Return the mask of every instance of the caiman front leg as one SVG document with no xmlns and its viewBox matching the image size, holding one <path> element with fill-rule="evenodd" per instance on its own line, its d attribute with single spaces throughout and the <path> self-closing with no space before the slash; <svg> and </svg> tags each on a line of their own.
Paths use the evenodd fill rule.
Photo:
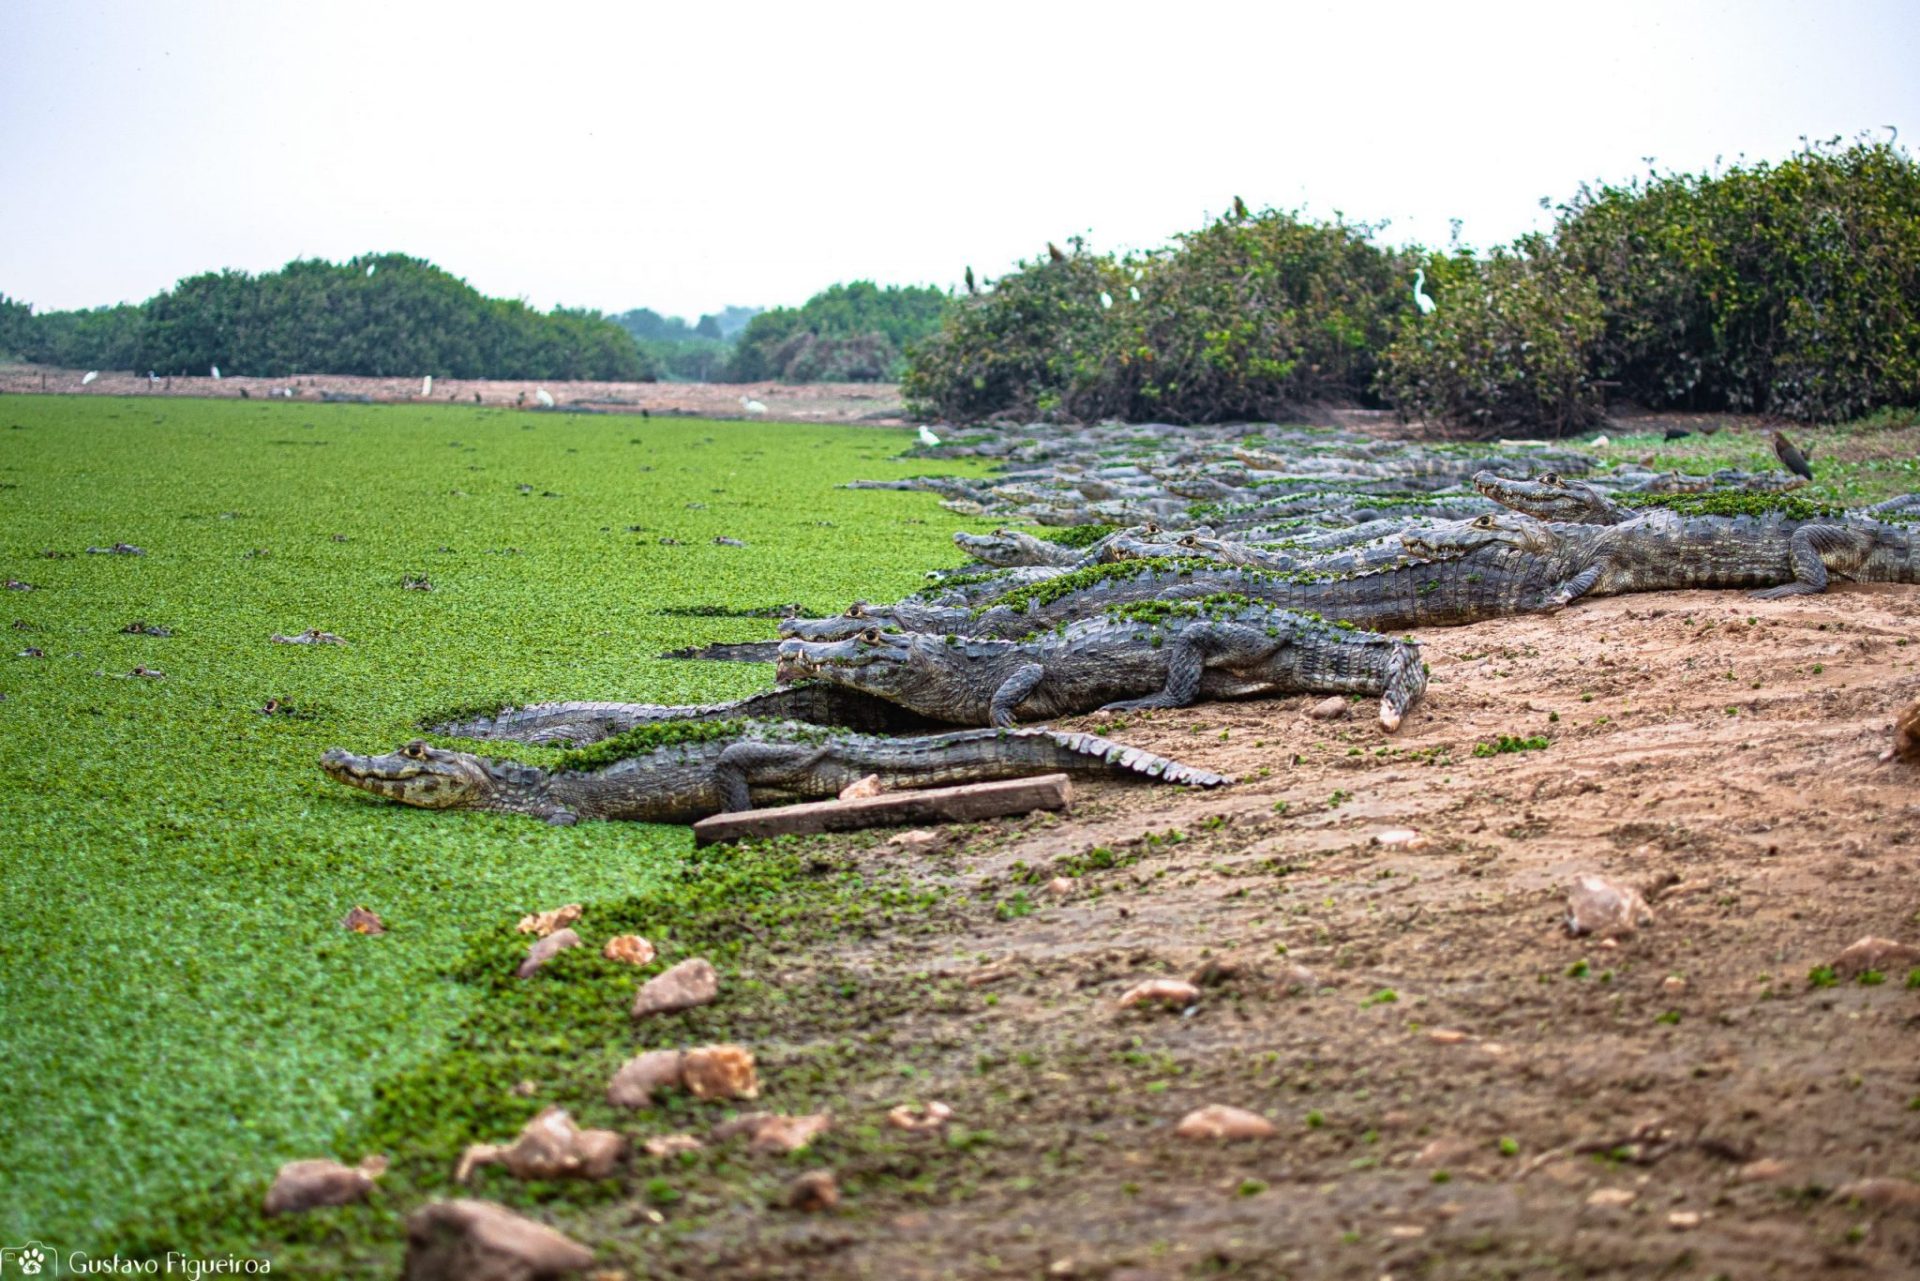
<svg viewBox="0 0 1920 1281">
<path fill-rule="evenodd" d="M 990 724 L 997 728 L 1012 728 L 1016 723 L 1014 708 L 1031 695 L 1045 677 L 1045 669 L 1040 663 L 1027 663 L 1018 668 L 996 689 L 990 701 Z"/>
<path fill-rule="evenodd" d="M 1844 561 L 1850 568 L 1866 550 L 1866 540 L 1841 526 L 1823 525 L 1805 525 L 1795 530 L 1789 538 L 1789 557 L 1794 576 L 1794 582 L 1750 593 L 1756 599 L 1776 599 L 1805 594 L 1815 594 L 1825 591 L 1830 580 L 1826 558 L 1831 556 Z"/>
<path fill-rule="evenodd" d="M 1564 581 L 1545 598 L 1544 606 L 1547 611 L 1554 611 L 1586 595 L 1598 582 L 1605 568 L 1605 562 L 1596 562 L 1571 578 Z"/>
<path fill-rule="evenodd" d="M 713 768 L 725 813 L 752 809 L 751 785 L 774 783 L 802 776 L 826 756 L 827 748 L 820 746 L 747 742 L 741 742 L 728 747 L 720 755 Z"/>
<path fill-rule="evenodd" d="M 1288 642 L 1284 637 L 1276 639 L 1257 629 L 1230 623 L 1195 623 L 1182 630 L 1170 645 L 1167 682 L 1159 693 L 1140 698 L 1109 703 L 1099 710 L 1127 710 L 1183 707 L 1191 705 L 1198 700 L 1205 671 L 1212 659 L 1230 656 L 1243 662 L 1254 662 L 1269 657 Z"/>
</svg>

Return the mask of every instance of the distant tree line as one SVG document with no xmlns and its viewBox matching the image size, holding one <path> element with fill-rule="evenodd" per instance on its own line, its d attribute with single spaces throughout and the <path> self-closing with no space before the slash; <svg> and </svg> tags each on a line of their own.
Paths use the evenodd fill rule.
<svg viewBox="0 0 1920 1281">
<path fill-rule="evenodd" d="M 558 307 L 544 314 L 521 302 L 490 298 L 424 260 L 397 254 L 365 255 L 340 264 L 305 259 L 257 276 L 231 270 L 194 276 L 140 305 L 36 314 L 20 302 L 0 298 L 0 350 L 24 359 L 67 367 L 150 370 L 165 374 L 205 374 L 213 365 L 230 374 L 275 377 L 298 373 L 635 381 L 657 378 L 658 371 L 624 329 L 594 311 Z"/>
<path fill-rule="evenodd" d="M 695 325 L 642 308 L 613 317 L 671 377 L 707 381 L 876 381 L 897 379 L 904 368 L 906 350 L 938 329 L 952 298 L 941 290 L 925 286 L 883 287 L 867 280 L 830 286 L 797 308 L 753 309 L 732 307 L 717 315 L 702 316 Z"/>
<path fill-rule="evenodd" d="M 994 416 L 1187 421 L 1277 417 L 1319 401 L 1371 405 L 1484 431 L 1577 429 L 1599 421 L 1609 395 L 1653 407 L 1774 413 L 1802 419 L 1836 419 L 1920 403 L 1920 165 L 1891 143 L 1811 144 L 1779 164 L 1738 165 L 1709 174 L 1655 173 L 1627 185 L 1586 187 L 1558 210 L 1555 228 L 1486 253 L 1381 247 L 1373 227 L 1242 206 L 1157 252 L 1121 257 L 1055 249 L 947 308 L 939 330 L 914 348 L 903 382 L 919 412 L 956 421 Z"/>
</svg>

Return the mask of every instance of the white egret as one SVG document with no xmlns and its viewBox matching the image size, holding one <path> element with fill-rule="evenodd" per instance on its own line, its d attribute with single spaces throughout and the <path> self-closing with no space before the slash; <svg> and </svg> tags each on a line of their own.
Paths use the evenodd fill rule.
<svg viewBox="0 0 1920 1281">
<path fill-rule="evenodd" d="M 1429 315 L 1435 310 L 1436 305 L 1433 299 L 1425 293 L 1423 288 L 1424 280 L 1424 269 L 1417 269 L 1413 295 L 1417 307 L 1423 315 Z"/>
<path fill-rule="evenodd" d="M 1099 296 L 1103 309 L 1110 309 L 1113 304 L 1113 300 L 1110 294 L 1106 291 L 1102 291 Z"/>
<path fill-rule="evenodd" d="M 535 394 L 536 398 L 544 408 L 554 408 L 556 403 L 553 397 L 543 388 L 537 388 Z"/>
<path fill-rule="evenodd" d="M 423 399 L 431 396 L 433 379 L 431 375 L 427 375 L 423 379 L 421 395 Z"/>
<path fill-rule="evenodd" d="M 920 425 L 917 431 L 917 437 L 920 444 L 930 447 L 935 447 L 941 444 L 940 438 L 925 425 Z"/>
<path fill-rule="evenodd" d="M 99 375 L 97 370 L 87 372 L 83 377 L 81 381 L 83 386 L 90 384 L 97 379 Z"/>
<path fill-rule="evenodd" d="M 221 374 L 217 365 L 210 366 L 211 376 L 216 381 L 221 379 Z"/>
<path fill-rule="evenodd" d="M 743 410 L 749 414 L 764 414 L 768 413 L 768 407 L 761 402 L 742 395 L 739 399 Z"/>
<path fill-rule="evenodd" d="M 1130 298 L 1133 302 L 1137 302 L 1141 301 L 1141 293 L 1137 286 L 1130 286 L 1129 291 Z"/>
</svg>

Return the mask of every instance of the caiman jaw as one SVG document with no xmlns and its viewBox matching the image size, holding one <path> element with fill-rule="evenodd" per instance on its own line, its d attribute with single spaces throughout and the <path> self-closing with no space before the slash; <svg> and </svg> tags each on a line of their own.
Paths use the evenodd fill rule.
<svg viewBox="0 0 1920 1281">
<path fill-rule="evenodd" d="M 338 748 L 328 748 L 321 757 L 320 768 L 333 780 L 410 806 L 439 809 L 475 806 L 488 790 L 484 773 L 475 757 L 434 747 L 416 739 L 392 753 L 380 756 L 360 756 Z"/>
<path fill-rule="evenodd" d="M 912 656 L 910 637 L 870 627 L 851 639 L 829 642 L 784 641 L 780 647 L 776 678 L 783 684 L 830 674 L 846 684 L 861 688 L 875 688 L 887 684 L 886 678 L 906 667 Z"/>
<path fill-rule="evenodd" d="M 1544 523 L 1515 513 L 1487 515 L 1426 530 L 1412 530 L 1401 533 L 1401 542 L 1412 554 L 1428 559 L 1457 559 L 1487 546 L 1498 545 L 1539 554 L 1552 550 L 1553 540 Z"/>
</svg>

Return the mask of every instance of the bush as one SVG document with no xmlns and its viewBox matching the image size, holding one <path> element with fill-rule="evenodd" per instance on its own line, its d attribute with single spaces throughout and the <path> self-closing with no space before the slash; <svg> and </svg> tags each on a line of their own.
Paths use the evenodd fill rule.
<svg viewBox="0 0 1920 1281">
<path fill-rule="evenodd" d="M 1571 265 L 1594 282 L 1607 319 L 1595 375 L 1618 383 L 1626 395 L 1651 406 L 1772 412 L 1803 419 L 1852 417 L 1883 404 L 1920 404 L 1920 165 L 1890 145 L 1861 143 L 1836 151 L 1837 140 L 1806 148 L 1777 166 L 1763 163 L 1714 175 L 1665 175 L 1618 187 L 1585 188 L 1561 212 L 1556 242 Z"/>
<path fill-rule="evenodd" d="M 899 377 L 903 367 L 901 352 L 937 329 L 950 301 L 942 290 L 926 286 L 880 287 L 866 280 L 834 285 L 811 298 L 800 308 L 778 308 L 752 316 L 741 335 L 728 372 L 733 381 L 883 380 Z"/>
<path fill-rule="evenodd" d="M 915 413 L 957 422 L 997 415 L 1085 420 L 1126 413 L 1132 407 L 1135 372 L 1123 355 L 1122 328 L 1100 298 L 1129 299 L 1137 265 L 1089 253 L 1077 237 L 1068 254 L 1022 263 L 982 294 L 956 300 L 938 331 L 911 351 L 901 390 Z"/>
<path fill-rule="evenodd" d="M 1432 314 L 1423 316 L 1409 306 L 1383 356 L 1377 388 L 1403 414 L 1487 433 L 1505 430 L 1562 434 L 1594 425 L 1603 417 L 1601 396 L 1590 371 L 1604 326 L 1598 291 L 1591 279 L 1571 269 L 1548 240 L 1534 235 L 1480 260 L 1466 253 L 1428 257 L 1426 290 L 1437 304 Z"/>
</svg>

